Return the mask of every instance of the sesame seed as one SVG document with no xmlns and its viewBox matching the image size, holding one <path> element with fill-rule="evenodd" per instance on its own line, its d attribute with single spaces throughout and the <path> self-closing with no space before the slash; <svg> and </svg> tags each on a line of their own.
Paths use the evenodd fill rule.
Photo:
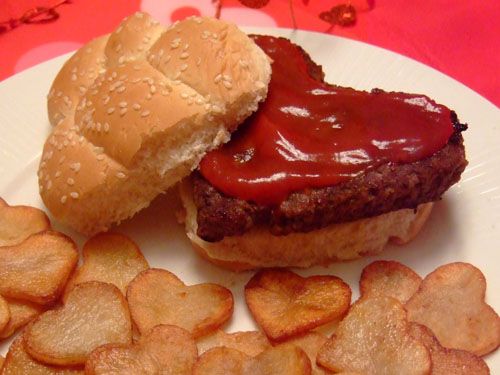
<svg viewBox="0 0 500 375">
<path fill-rule="evenodd" d="M 77 172 L 79 171 L 81 167 L 81 163 L 77 162 L 72 164 L 71 163 L 70 167 L 73 171 Z"/>
<path fill-rule="evenodd" d="M 110 96 L 106 95 L 107 96 L 103 97 L 103 102 L 105 105 L 108 104 L 109 100 L 110 102 Z"/>
<path fill-rule="evenodd" d="M 66 157 L 64 155 L 62 156 L 61 156 L 59 160 L 59 164 L 62 164 L 64 161 Z"/>
<path fill-rule="evenodd" d="M 97 155 L 96 159 L 99 161 L 100 161 L 104 160 L 105 156 L 102 154 L 98 155 Z"/>
<path fill-rule="evenodd" d="M 183 64 L 180 66 L 180 70 L 181 72 L 185 71 L 188 67 L 188 66 L 187 64 Z"/>
<path fill-rule="evenodd" d="M 52 186 L 52 182 L 50 179 L 47 183 L 46 188 L 48 190 L 50 190 Z"/>
<path fill-rule="evenodd" d="M 222 79 L 222 74 L 218 74 L 214 79 L 214 83 L 216 83 L 216 84 L 220 82 Z"/>
<path fill-rule="evenodd" d="M 171 49 L 175 49 L 179 47 L 180 43 L 180 38 L 175 38 L 177 39 L 172 40 L 171 45 L 170 43 Z"/>
<path fill-rule="evenodd" d="M 102 127 L 101 123 L 97 122 L 96 126 L 96 130 L 99 132 L 101 132 L 101 125 Z"/>
<path fill-rule="evenodd" d="M 79 194 L 76 192 L 71 192 L 70 195 L 73 199 L 77 199 L 79 198 Z"/>
<path fill-rule="evenodd" d="M 201 62 L 201 58 L 199 56 L 196 60 L 196 66 L 200 66 Z"/>
<path fill-rule="evenodd" d="M 151 100 L 152 98 L 151 92 L 150 94 L 149 92 L 146 96 L 147 101 L 148 100 Z"/>
<path fill-rule="evenodd" d="M 68 178 L 66 182 L 67 182 L 68 185 L 74 185 L 74 179 L 72 178 Z"/>
<path fill-rule="evenodd" d="M 119 107 L 122 108 L 123 108 L 127 107 L 127 103 L 126 101 L 122 101 L 119 103 Z"/>
<path fill-rule="evenodd" d="M 183 50 L 186 51 L 189 47 L 189 43 L 187 43 L 183 46 Z"/>
<path fill-rule="evenodd" d="M 136 103 L 134 103 L 132 107 L 133 109 L 137 111 L 138 109 L 139 111 L 141 107 L 140 104 Z"/>
<path fill-rule="evenodd" d="M 120 64 L 120 65 L 124 63 L 125 62 L 125 58 L 122 54 L 122 56 L 120 56 L 118 60 L 118 64 Z"/>
<path fill-rule="evenodd" d="M 225 88 L 230 89 L 232 88 L 232 86 L 231 82 L 227 81 L 223 81 L 223 84 Z"/>
<path fill-rule="evenodd" d="M 196 101 L 196 104 L 201 105 L 203 104 L 203 100 L 200 98 L 199 97 Z"/>
<path fill-rule="evenodd" d="M 153 84 L 150 88 L 150 91 L 153 95 L 156 91 L 156 88 Z"/>
<path fill-rule="evenodd" d="M 71 80 L 74 81 L 78 80 L 77 79 L 77 76 L 74 72 L 71 76 Z"/>
<path fill-rule="evenodd" d="M 141 113 L 141 117 L 145 117 L 149 116 L 150 112 L 149 110 L 146 110 Z"/>
<path fill-rule="evenodd" d="M 114 107 L 110 107 L 109 109 L 108 107 L 107 113 L 108 115 L 112 114 L 115 110 L 115 109 Z"/>
<path fill-rule="evenodd" d="M 60 200 L 60 201 L 62 204 L 66 203 L 67 199 L 67 196 L 65 195 L 63 195 Z"/>
<path fill-rule="evenodd" d="M 109 123 L 106 122 L 103 126 L 104 130 L 106 133 L 109 132 L 110 126 L 109 127 Z"/>
<path fill-rule="evenodd" d="M 60 171 L 56 171 L 55 176 L 57 178 L 61 176 L 61 172 Z"/>
<path fill-rule="evenodd" d="M 127 108 L 122 108 L 120 111 L 120 115 L 123 116 L 126 114 L 127 110 Z"/>
<path fill-rule="evenodd" d="M 116 177 L 122 179 L 123 179 L 127 176 L 122 172 L 118 172 L 117 174 L 116 172 Z"/>
<path fill-rule="evenodd" d="M 126 89 L 126 87 L 124 86 L 122 86 L 118 88 L 117 91 L 119 93 L 123 93 Z"/>
<path fill-rule="evenodd" d="M 186 93 L 182 93 L 180 94 L 181 98 L 186 99 L 190 96 Z"/>
<path fill-rule="evenodd" d="M 184 52 L 180 54 L 180 58 L 183 59 L 187 59 L 189 57 L 189 53 L 188 52 Z"/>
</svg>

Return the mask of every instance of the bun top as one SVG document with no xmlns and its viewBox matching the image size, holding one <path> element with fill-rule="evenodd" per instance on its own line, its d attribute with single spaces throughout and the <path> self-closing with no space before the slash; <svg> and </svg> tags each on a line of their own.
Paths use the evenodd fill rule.
<svg viewBox="0 0 500 375">
<path fill-rule="evenodd" d="M 54 128 L 44 147 L 38 175 L 41 196 L 47 207 L 57 219 L 86 235 L 109 229 L 110 225 L 129 217 L 148 205 L 153 198 L 190 173 L 197 165 L 206 152 L 229 140 L 230 132 L 258 107 L 258 102 L 265 98 L 271 73 L 269 58 L 255 43 L 234 25 L 214 19 L 193 17 L 177 23 L 165 29 L 145 13 L 137 13 L 125 19 L 112 34 L 93 40 L 74 54 L 65 64 L 55 79 L 48 97 L 49 119 Z"/>
</svg>

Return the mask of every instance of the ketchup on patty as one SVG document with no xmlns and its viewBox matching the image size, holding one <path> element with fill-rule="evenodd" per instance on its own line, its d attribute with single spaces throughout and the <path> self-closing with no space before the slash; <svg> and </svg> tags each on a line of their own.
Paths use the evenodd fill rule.
<svg viewBox="0 0 500 375">
<path fill-rule="evenodd" d="M 410 163 L 430 156 L 445 146 L 454 130 L 449 109 L 424 96 L 401 93 L 389 93 L 377 90 L 370 93 L 347 88 L 332 86 L 314 78 L 309 74 L 307 61 L 303 52 L 288 40 L 266 36 L 255 36 L 254 41 L 273 59 L 271 80 L 267 99 L 255 114 L 245 122 L 226 145 L 207 154 L 200 164 L 201 174 L 214 186 L 227 195 L 267 205 L 277 205 L 292 192 L 309 188 L 331 186 L 347 180 L 387 162 L 400 163 Z"/>
</svg>

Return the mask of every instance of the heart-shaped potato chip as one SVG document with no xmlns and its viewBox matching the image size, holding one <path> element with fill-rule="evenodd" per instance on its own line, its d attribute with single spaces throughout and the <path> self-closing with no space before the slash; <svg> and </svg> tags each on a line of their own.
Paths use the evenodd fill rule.
<svg viewBox="0 0 500 375">
<path fill-rule="evenodd" d="M 438 268 L 425 277 L 416 294 L 409 300 L 405 306 L 408 312 L 408 320 L 428 326 L 444 347 L 465 350 L 478 355 L 484 355 L 498 348 L 500 341 L 500 319 L 497 313 L 485 302 L 486 280 L 480 270 L 470 264 L 457 262 L 445 265 Z"/>
<path fill-rule="evenodd" d="M 9 337 L 14 334 L 16 330 L 28 323 L 38 315 L 44 311 L 43 307 L 33 303 L 14 299 L 6 298 L 8 305 L 10 313 L 10 319 L 5 327 L 0 332 L 0 339 L 3 339 Z"/>
<path fill-rule="evenodd" d="M 126 236 L 115 233 L 102 233 L 93 237 L 86 242 L 83 247 L 83 265 L 75 272 L 73 277 L 69 281 L 66 287 L 65 298 L 68 292 L 77 284 L 89 281 L 99 281 L 113 284 L 119 288 L 125 296 L 129 283 L 142 271 L 150 267 L 143 255 L 138 246 L 130 239 Z"/>
<path fill-rule="evenodd" d="M 327 340 L 326 336 L 318 332 L 311 331 L 303 335 L 286 341 L 283 345 L 294 345 L 302 349 L 308 356 L 311 362 L 311 375 L 318 375 L 331 374 L 331 372 L 320 367 L 316 364 L 316 360 L 319 349 L 322 347 Z"/>
<path fill-rule="evenodd" d="M 235 349 L 224 347 L 216 347 L 204 353 L 198 360 L 194 368 L 193 375 L 214 375 L 218 374 L 231 375 L 311 375 L 311 364 L 305 352 L 301 349 L 292 345 L 281 345 L 278 347 L 271 348 L 254 357 L 251 357 Z"/>
<path fill-rule="evenodd" d="M 5 246 L 0 249 L 0 295 L 7 297 L 31 301 L 40 304 L 46 304 L 54 302 L 60 295 L 68 279 L 78 260 L 78 251 L 75 244 L 69 237 L 57 232 L 47 231 L 32 235 L 18 245 L 10 246 Z"/>
<path fill-rule="evenodd" d="M 363 296 L 369 293 L 375 293 L 390 296 L 397 299 L 404 304 L 415 294 L 421 284 L 422 278 L 410 268 L 396 261 L 375 261 L 363 269 L 360 281 L 360 293 Z"/>
<path fill-rule="evenodd" d="M 141 337 L 137 344 L 127 345 L 106 344 L 96 349 L 90 354 L 85 366 L 86 375 L 115 374 L 127 374 L 131 375 L 152 374 L 190 375 L 198 356 L 196 344 L 190 333 L 179 327 L 168 325 L 160 325 L 155 327 L 146 335 Z"/>
<path fill-rule="evenodd" d="M 161 324 L 177 325 L 189 331 L 195 338 L 203 336 L 217 329 L 231 317 L 234 303 L 232 293 L 227 289 L 219 285 L 210 283 L 187 286 L 171 272 L 161 269 L 149 269 L 141 273 L 130 283 L 127 293 L 127 297 L 132 318 L 141 334 L 145 334 L 155 326 Z"/>
<path fill-rule="evenodd" d="M 441 346 L 439 342 L 430 329 L 417 323 L 410 323 L 410 334 L 416 339 L 420 341 L 426 346 L 430 353 L 432 362 L 432 375 L 472 375 L 489 375 L 490 371 L 483 359 L 469 352 L 455 349 L 449 349 Z"/>
<path fill-rule="evenodd" d="M 45 312 L 28 325 L 25 331 L 25 349 L 36 359 L 45 363 L 59 365 L 77 365 L 84 364 L 90 352 L 99 346 L 109 343 L 127 344 L 131 343 L 131 322 L 126 300 L 118 288 L 113 285 L 99 282 L 88 282 L 77 285 L 69 295 L 64 305 L 57 309 Z"/>
<path fill-rule="evenodd" d="M 50 222 L 46 214 L 42 211 L 36 208 L 27 206 L 10 206 L 0 197 L 0 246 L 12 246 L 20 243 L 33 234 L 50 229 Z"/>
<path fill-rule="evenodd" d="M 431 359 L 428 351 L 422 343 L 410 336 L 405 309 L 399 301 L 391 297 L 374 295 L 367 295 L 356 302 L 351 308 L 347 316 L 341 321 L 335 334 L 319 350 L 317 360 L 318 364 L 334 372 L 358 372 L 364 374 L 394 374 L 417 375 L 429 374 L 431 369 Z"/>
<path fill-rule="evenodd" d="M 349 308 L 351 297 L 350 287 L 338 277 L 327 275 L 313 276 L 304 278 L 288 270 L 276 269 L 268 269 L 259 272 L 251 278 L 245 287 L 245 296 L 247 304 L 254 318 L 269 338 L 275 341 L 281 341 L 294 336 L 302 334 L 312 329 L 343 317 Z"/>
<path fill-rule="evenodd" d="M 23 335 L 21 335 L 13 341 L 10 347 L 5 360 L 3 368 L 0 366 L 1 369 L 0 374 L 5 375 L 20 375 L 24 374 L 35 375 L 83 375 L 84 371 L 80 368 L 70 367 L 54 366 L 41 363 L 30 356 L 24 349 L 24 344 Z"/>
<path fill-rule="evenodd" d="M 1 295 L 0 298 L 0 332 L 5 328 L 10 320 L 11 315 L 8 303 Z"/>
<path fill-rule="evenodd" d="M 217 330 L 214 334 L 204 337 L 197 342 L 199 354 L 203 353 L 214 347 L 225 347 L 235 349 L 245 354 L 253 357 L 271 347 L 271 346 L 266 336 L 262 333 L 258 331 L 249 331 L 243 332 L 227 333 L 221 330 Z"/>
</svg>

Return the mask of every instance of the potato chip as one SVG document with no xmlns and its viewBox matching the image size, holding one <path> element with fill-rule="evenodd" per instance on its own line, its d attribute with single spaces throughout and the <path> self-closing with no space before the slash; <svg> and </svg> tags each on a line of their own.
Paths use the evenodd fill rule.
<svg viewBox="0 0 500 375">
<path fill-rule="evenodd" d="M 33 234 L 50 229 L 50 223 L 46 214 L 42 211 L 33 207 L 25 206 L 10 206 L 0 197 L 0 246 L 12 246 L 20 243 Z"/>
<path fill-rule="evenodd" d="M 357 301 L 351 308 L 348 314 L 340 323 L 336 334 L 325 343 L 318 352 L 317 363 L 333 372 L 359 372 L 363 374 L 429 374 L 431 367 L 431 362 L 429 352 L 423 344 L 409 335 L 406 312 L 402 304 L 397 300 L 391 297 L 370 294 Z"/>
<path fill-rule="evenodd" d="M 302 349 L 308 356 L 311 362 L 312 369 L 311 374 L 314 375 L 318 375 L 331 374 L 331 372 L 319 367 L 316 363 L 317 354 L 319 350 L 327 340 L 326 336 L 320 333 L 312 331 L 307 333 L 304 335 L 286 341 L 284 345 L 294 345 Z"/>
<path fill-rule="evenodd" d="M 207 334 L 217 329 L 231 317 L 233 310 L 233 296 L 229 290 L 217 284 L 202 284 L 187 286 L 173 274 L 163 269 L 149 269 L 141 273 L 130 283 L 127 294 L 131 315 L 141 334 L 144 334 L 157 325 L 162 324 L 176 325 L 189 331 L 196 338 Z"/>
<path fill-rule="evenodd" d="M 422 280 L 422 278 L 412 270 L 399 262 L 393 261 L 375 261 L 363 269 L 360 281 L 360 292 L 362 296 L 371 293 L 383 294 L 397 299 L 403 304 L 407 302 L 410 297 L 417 291 Z"/>
<path fill-rule="evenodd" d="M 221 330 L 217 330 L 214 334 L 204 337 L 197 342 L 199 354 L 201 354 L 210 349 L 216 347 L 225 347 L 232 348 L 251 356 L 255 356 L 267 349 L 271 347 L 271 346 L 267 338 L 263 333 L 256 331 L 239 332 L 231 333 L 227 333 Z"/>
<path fill-rule="evenodd" d="M 1 295 L 0 297 L 0 332 L 6 327 L 10 319 L 10 310 L 8 304 L 8 303 Z"/>
<path fill-rule="evenodd" d="M 451 374 L 458 375 L 490 375 L 489 369 L 485 362 L 479 357 L 466 351 L 453 349 L 443 348 L 430 329 L 417 323 L 410 323 L 410 334 L 416 339 L 420 341 L 426 346 L 430 353 L 432 362 L 432 375 L 447 375 Z"/>
<path fill-rule="evenodd" d="M 486 281 L 483 274 L 475 267 L 466 263 L 452 263 L 440 267 L 425 277 L 418 291 L 406 304 L 409 320 L 422 324 L 430 328 L 441 344 L 446 347 L 468 351 L 477 355 L 484 355 L 496 349 L 500 343 L 500 319 L 496 312 L 485 302 Z"/>
<path fill-rule="evenodd" d="M 196 344 L 190 333 L 179 327 L 168 325 L 160 325 L 153 328 L 147 335 L 143 336 L 136 344 L 126 345 L 107 344 L 96 349 L 90 354 L 85 366 L 86 375 L 113 374 L 153 374 L 190 375 L 198 356 Z"/>
<path fill-rule="evenodd" d="M 194 368 L 193 375 L 208 375 L 213 374 L 236 375 L 307 375 L 311 374 L 311 364 L 307 356 L 302 349 L 296 347 L 291 345 L 281 345 L 278 347 L 271 348 L 254 357 L 251 357 L 235 349 L 224 347 L 216 347 L 204 353 L 198 360 Z"/>
<path fill-rule="evenodd" d="M 60 295 L 68 279 L 78 260 L 78 253 L 75 243 L 68 237 L 60 233 L 47 231 L 31 236 L 18 245 L 2 247 L 0 253 L 0 295 L 7 297 L 25 300 L 41 304 L 53 303 Z"/>
<path fill-rule="evenodd" d="M 43 307 L 39 305 L 34 304 L 30 302 L 6 298 L 9 307 L 10 313 L 10 319 L 7 325 L 0 332 L 0 339 L 3 339 L 9 337 L 14 334 L 16 330 L 22 327 L 27 324 L 38 315 L 44 311 Z"/>
<path fill-rule="evenodd" d="M 103 233 L 95 236 L 88 240 L 83 247 L 83 264 L 75 273 L 66 286 L 65 297 L 70 290 L 77 284 L 88 281 L 99 281 L 113 284 L 119 288 L 125 296 L 128 284 L 134 279 L 137 274 L 144 270 L 149 268 L 149 265 L 138 247 L 132 240 L 123 235 L 115 233 Z"/>
<path fill-rule="evenodd" d="M 45 312 L 28 325 L 25 331 L 25 348 L 34 358 L 45 363 L 59 365 L 71 365 L 84 364 L 87 357 L 96 347 L 109 343 L 127 344 L 131 343 L 131 322 L 126 301 L 118 288 L 113 285 L 99 282 L 88 282 L 77 285 L 69 295 L 65 304 L 60 308 Z"/>
<path fill-rule="evenodd" d="M 252 277 L 245 287 L 245 296 L 247 304 L 254 318 L 269 338 L 275 341 L 281 341 L 294 336 L 302 334 L 314 328 L 341 318 L 345 315 L 350 305 L 351 293 L 350 287 L 339 278 L 330 275 L 314 276 L 304 278 L 288 270 L 270 269 L 261 271 Z"/>
<path fill-rule="evenodd" d="M 23 374 L 36 375 L 75 375 L 84 374 L 83 369 L 47 365 L 37 361 L 30 356 L 24 349 L 23 336 L 21 335 L 12 343 L 7 354 L 3 367 L 0 373 L 3 375 L 19 375 Z"/>
</svg>

